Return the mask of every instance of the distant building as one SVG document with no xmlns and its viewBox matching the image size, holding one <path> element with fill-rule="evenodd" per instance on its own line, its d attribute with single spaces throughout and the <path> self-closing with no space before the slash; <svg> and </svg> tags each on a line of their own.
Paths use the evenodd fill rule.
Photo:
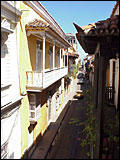
<svg viewBox="0 0 120 160">
<path fill-rule="evenodd" d="M 66 40 L 70 43 L 71 47 L 68 48 L 68 60 L 69 58 L 68 63 L 68 71 L 71 76 L 72 73 L 73 68 L 74 70 L 74 65 L 77 65 L 80 60 L 79 59 L 78 48 L 77 44 L 77 40 L 74 34 L 70 33 L 67 33 L 65 39 L 66 37 Z"/>
<path fill-rule="evenodd" d="M 71 33 L 67 33 L 66 36 L 66 38 L 71 45 L 73 46 L 76 51 L 77 53 L 78 51 L 77 40 L 75 36 L 76 35 L 74 35 Z"/>
</svg>

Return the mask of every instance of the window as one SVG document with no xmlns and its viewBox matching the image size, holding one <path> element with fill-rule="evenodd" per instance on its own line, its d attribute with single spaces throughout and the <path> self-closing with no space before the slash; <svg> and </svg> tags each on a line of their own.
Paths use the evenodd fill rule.
<svg viewBox="0 0 120 160">
<path fill-rule="evenodd" d="M 40 118 L 41 114 L 41 109 L 40 98 L 40 94 L 38 93 L 34 94 L 30 94 L 28 95 L 29 103 L 29 118 L 31 123 L 33 124 Z"/>
<path fill-rule="evenodd" d="M 49 46 L 49 50 L 48 53 L 51 54 L 53 53 L 53 46 Z"/>
<path fill-rule="evenodd" d="M 41 72 L 43 67 L 43 56 L 42 58 L 43 54 L 42 56 L 43 52 L 42 54 L 43 50 L 42 52 L 43 45 L 42 41 L 38 40 L 36 42 L 37 45 L 35 46 L 37 47 L 36 52 L 36 71 L 37 71 Z"/>
<path fill-rule="evenodd" d="M 37 49 L 42 50 L 43 44 L 42 46 L 42 41 L 37 40 Z"/>
<path fill-rule="evenodd" d="M 49 52 L 48 50 L 49 56 L 49 66 L 51 70 L 53 67 L 53 46 L 49 46 Z"/>
</svg>

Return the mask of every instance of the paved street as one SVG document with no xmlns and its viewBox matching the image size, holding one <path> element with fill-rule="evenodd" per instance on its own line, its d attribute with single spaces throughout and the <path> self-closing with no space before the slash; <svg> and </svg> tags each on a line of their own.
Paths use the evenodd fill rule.
<svg viewBox="0 0 120 160">
<path fill-rule="evenodd" d="M 80 142 L 81 142 L 81 138 L 83 138 L 83 135 L 81 131 L 82 131 L 83 127 L 78 125 L 76 125 L 86 119 L 86 105 L 83 99 L 77 99 L 73 98 L 72 102 L 62 124 L 60 128 L 60 132 L 58 133 L 55 141 L 53 145 L 50 150 L 49 154 L 47 155 L 47 159 L 88 159 L 87 152 L 88 152 L 88 148 L 86 147 L 81 147 Z M 88 86 L 87 82 L 86 81 L 82 88 L 84 91 Z M 74 121 L 76 123 L 71 123 Z"/>
</svg>

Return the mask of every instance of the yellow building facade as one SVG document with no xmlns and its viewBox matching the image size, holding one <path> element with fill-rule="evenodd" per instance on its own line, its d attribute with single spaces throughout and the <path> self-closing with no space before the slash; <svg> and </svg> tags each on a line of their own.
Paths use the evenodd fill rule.
<svg viewBox="0 0 120 160">
<path fill-rule="evenodd" d="M 46 10 L 39 1 L 20 1 L 20 9 L 22 13 L 20 21 L 20 46 L 19 51 L 20 55 L 19 56 L 19 72 L 20 94 L 24 97 L 22 100 L 20 109 L 21 125 L 21 152 L 22 156 L 34 145 L 38 142 L 37 141 L 45 132 L 50 123 L 56 120 L 64 107 L 63 103 L 65 95 L 64 94 L 65 89 L 64 86 L 64 78 L 68 73 L 68 67 L 65 63 L 67 57 L 65 55 L 70 44 L 66 41 L 64 33 L 60 27 L 57 23 Z"/>
</svg>

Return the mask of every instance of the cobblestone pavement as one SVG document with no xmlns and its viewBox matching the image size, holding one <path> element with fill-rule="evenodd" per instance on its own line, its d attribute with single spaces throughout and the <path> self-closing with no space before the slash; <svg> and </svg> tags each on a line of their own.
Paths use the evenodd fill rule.
<svg viewBox="0 0 120 160">
<path fill-rule="evenodd" d="M 87 105 L 85 103 L 83 99 L 77 99 L 73 98 L 72 101 L 72 102 L 62 124 L 60 128 L 60 130 L 56 138 L 54 143 L 51 148 L 48 155 L 47 155 L 46 159 L 88 159 L 87 153 L 89 150 L 89 148 L 87 147 L 81 147 L 80 142 L 81 144 L 81 137 L 82 139 L 85 135 L 82 134 L 82 132 L 83 126 L 78 125 L 78 124 L 86 119 L 86 109 Z M 82 87 L 83 91 L 89 86 L 86 80 L 85 83 Z M 75 123 L 72 122 L 74 121 Z"/>
</svg>

